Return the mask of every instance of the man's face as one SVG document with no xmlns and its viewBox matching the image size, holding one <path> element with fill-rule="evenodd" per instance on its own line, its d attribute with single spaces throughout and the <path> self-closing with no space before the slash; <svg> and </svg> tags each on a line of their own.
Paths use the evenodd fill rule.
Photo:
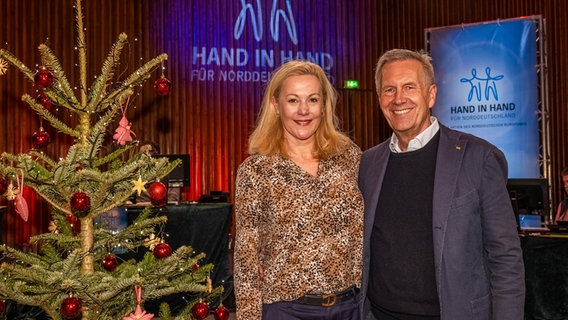
<svg viewBox="0 0 568 320">
<path fill-rule="evenodd" d="M 430 124 L 430 109 L 434 106 L 436 95 L 436 88 L 435 84 L 427 85 L 425 79 L 421 63 L 415 60 L 403 60 L 389 63 L 383 66 L 381 85 L 379 92 L 379 103 L 382 111 L 387 121 L 399 139 L 407 143 L 427 128 Z"/>
</svg>

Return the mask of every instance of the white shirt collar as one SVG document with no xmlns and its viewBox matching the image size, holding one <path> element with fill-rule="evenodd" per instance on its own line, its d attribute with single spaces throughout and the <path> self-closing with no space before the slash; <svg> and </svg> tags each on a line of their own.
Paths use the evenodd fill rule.
<svg viewBox="0 0 568 320">
<path fill-rule="evenodd" d="M 430 119 L 431 123 L 429 127 L 414 138 L 409 142 L 406 152 L 413 151 L 417 150 L 425 146 L 434 136 L 438 132 L 440 127 L 437 118 L 431 115 Z M 398 139 L 394 133 L 392 134 L 389 146 L 390 150 L 394 153 L 401 153 L 403 152 L 400 148 L 398 144 Z"/>
</svg>

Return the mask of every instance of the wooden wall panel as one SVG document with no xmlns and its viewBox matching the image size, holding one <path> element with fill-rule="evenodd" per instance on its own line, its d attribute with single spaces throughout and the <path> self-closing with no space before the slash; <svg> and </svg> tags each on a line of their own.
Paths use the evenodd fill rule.
<svg viewBox="0 0 568 320">
<path fill-rule="evenodd" d="M 272 43 L 267 37 L 255 42 L 249 24 L 241 40 L 232 39 L 232 25 L 244 2 L 236 0 L 199 1 L 195 0 L 84 0 L 84 7 L 90 80 L 100 71 L 101 64 L 120 32 L 128 33 L 130 43 L 122 58 L 123 65 L 117 75 L 117 81 L 129 74 L 144 62 L 163 52 L 170 54 L 163 74 L 172 81 L 173 89 L 168 97 L 159 97 L 153 92 L 152 85 L 160 71 L 139 90 L 127 114 L 139 139 L 157 141 L 164 153 L 189 153 L 191 157 L 191 186 L 183 191 L 185 199 L 192 200 L 212 190 L 221 190 L 233 194 L 237 167 L 246 156 L 247 139 L 254 124 L 265 82 L 196 81 L 192 73 L 205 66 L 194 63 L 193 46 L 201 46 L 205 41 L 216 47 L 242 47 L 251 50 L 273 47 L 278 50 L 291 48 L 283 39 L 278 43 Z M 289 0 L 300 34 L 297 48 L 305 50 L 323 48 L 335 56 L 331 75 L 339 93 L 338 113 L 343 127 L 364 150 L 387 138 L 391 133 L 377 106 L 373 78 L 374 66 L 382 51 L 398 47 L 413 49 L 424 49 L 424 28 L 540 14 L 547 20 L 548 87 L 553 203 L 557 203 L 562 193 L 557 176 L 561 168 L 568 165 L 568 139 L 564 128 L 568 127 L 568 37 L 568 2 L 556 0 L 344 0 L 331 2 L 324 0 Z M 78 83 L 73 0 L 2 0 L 0 4 L 0 46 L 11 51 L 31 68 L 40 63 L 37 46 L 45 41 L 60 59 L 67 76 L 74 83 Z M 23 93 L 37 94 L 33 85 L 12 67 L 5 76 L 0 76 L 0 151 L 24 152 L 30 148 L 30 135 L 40 127 L 40 120 L 19 100 Z M 17 223 L 10 209 L 4 216 L 5 241 L 11 244 L 25 242 L 29 234 L 47 230 L 47 220 L 44 205 L 37 205 L 37 217 L 30 227 Z M 72 141 L 44 125 L 54 140 L 44 151 L 52 156 L 64 155 Z M 360 80 L 360 90 L 343 90 L 342 85 L 347 78 Z M 56 113 L 67 121 L 74 121 L 63 109 Z M 274 1 L 261 0 L 266 13 Z M 284 6 L 286 0 L 274 0 Z M 12 206 L 3 199 L 2 204 Z"/>
</svg>

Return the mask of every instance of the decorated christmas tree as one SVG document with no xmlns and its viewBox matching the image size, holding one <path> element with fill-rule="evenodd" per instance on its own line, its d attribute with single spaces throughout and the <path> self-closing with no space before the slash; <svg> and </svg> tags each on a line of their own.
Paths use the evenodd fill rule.
<svg viewBox="0 0 568 320">
<path fill-rule="evenodd" d="M 0 275 L 0 311 L 7 300 L 23 305 L 40 307 L 51 319 L 152 319 L 153 315 L 143 310 L 143 302 L 181 292 L 190 297 L 186 306 L 174 316 L 163 303 L 158 314 L 161 319 L 204 319 L 209 313 L 209 301 L 221 294 L 223 287 L 212 288 L 209 275 L 214 265 L 199 265 L 205 254 L 195 254 L 190 246 L 183 246 L 173 251 L 160 231 L 167 222 L 166 217 L 155 214 L 156 207 L 164 206 L 165 186 L 159 181 L 180 163 L 163 158 L 155 158 L 148 152 L 139 150 L 126 116 L 126 109 L 137 92 L 168 57 L 164 53 L 148 61 L 127 77 L 116 79 L 115 73 L 123 49 L 128 43 L 126 34 L 120 34 L 110 51 L 100 71 L 91 85 L 87 84 L 86 45 L 81 4 L 81 0 L 75 0 L 78 62 L 80 83 L 77 96 L 54 53 L 44 44 L 39 45 L 42 66 L 36 70 L 28 69 L 13 53 L 0 49 L 0 74 L 4 74 L 8 68 L 17 68 L 40 89 L 37 98 L 25 93 L 22 98 L 44 121 L 59 131 L 75 139 L 66 154 L 53 159 L 41 150 L 50 142 L 51 136 L 41 128 L 31 136 L 34 148 L 24 153 L 2 153 L 0 161 L 0 193 L 9 201 L 14 201 L 14 210 L 26 221 L 28 217 L 28 207 L 22 195 L 23 186 L 30 187 L 49 204 L 52 219 L 51 232 L 34 236 L 29 241 L 36 250 L 24 252 L 5 245 L 0 247 Z M 131 195 L 145 191 L 148 182 L 152 182 L 148 189 L 152 202 L 131 224 L 121 230 L 113 230 L 103 223 L 96 223 L 101 216 L 126 202 Z M 117 249 L 134 251 L 146 247 L 150 248 L 143 257 L 125 260 L 116 254 Z M 154 83 L 156 94 L 165 95 L 169 93 L 170 83 L 163 75 L 163 68 L 162 74 Z M 66 123 L 49 110 L 51 105 L 56 105 L 72 114 L 73 124 Z M 216 319 L 228 319 L 228 311 L 221 305 L 216 310 Z M 113 143 L 114 151 L 107 151 L 109 128 L 114 129 Z M 81 228 L 74 228 L 70 221 L 79 224 Z"/>
</svg>

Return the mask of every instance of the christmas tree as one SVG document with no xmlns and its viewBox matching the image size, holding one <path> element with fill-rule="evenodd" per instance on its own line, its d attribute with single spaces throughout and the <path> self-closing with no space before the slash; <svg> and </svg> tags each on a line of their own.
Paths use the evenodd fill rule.
<svg viewBox="0 0 568 320">
<path fill-rule="evenodd" d="M 204 319 L 210 311 L 207 302 L 221 294 L 223 287 L 212 288 L 209 275 L 214 265 L 198 265 L 204 254 L 195 254 L 190 246 L 185 246 L 172 251 L 159 232 L 167 221 L 165 217 L 154 214 L 153 208 L 163 205 L 165 187 L 158 181 L 179 165 L 178 161 L 168 162 L 168 158 L 154 158 L 146 151 L 139 151 L 137 141 L 133 140 L 125 111 L 135 93 L 167 59 L 167 54 L 162 54 L 145 63 L 129 76 L 116 81 L 114 72 L 118 65 L 122 50 L 128 43 L 126 34 L 120 34 L 91 86 L 87 86 L 86 48 L 81 1 L 75 1 L 79 75 L 78 98 L 67 79 L 57 58 L 47 45 L 40 44 L 41 68 L 33 70 L 25 66 L 16 56 L 4 49 L 0 50 L 0 75 L 5 72 L 8 64 L 18 69 L 40 89 L 40 95 L 35 98 L 26 93 L 21 97 L 40 117 L 59 131 L 74 138 L 74 142 L 65 154 L 53 160 L 40 149 L 51 141 L 48 133 L 41 128 L 31 136 L 35 148 L 21 154 L 3 153 L 0 160 L 0 191 L 9 201 L 13 201 L 16 212 L 26 221 L 29 212 L 21 191 L 24 185 L 31 188 L 49 203 L 53 222 L 49 232 L 32 237 L 29 242 L 38 250 L 27 252 L 0 245 L 1 263 L 0 299 L 7 299 L 23 305 L 38 306 L 52 319 L 150 319 L 154 316 L 142 310 L 141 302 L 177 293 L 188 293 L 191 299 L 183 310 L 173 317 L 167 305 L 160 306 L 160 319 Z M 113 208 L 123 205 L 132 194 L 144 191 L 146 182 L 156 181 L 148 187 L 153 205 L 145 209 L 132 224 L 119 231 L 112 230 L 103 223 L 96 223 L 97 219 Z M 117 248 L 133 251 L 146 246 L 152 248 L 140 259 L 119 260 L 114 252 Z M 74 115 L 75 125 L 67 124 L 49 110 L 52 103 Z M 157 94 L 168 94 L 170 83 L 163 75 L 154 83 Z M 116 129 L 113 137 L 115 150 L 111 152 L 104 148 L 109 126 Z M 216 311 L 220 319 L 228 319 L 228 311 L 221 306 Z M 69 220 L 80 222 L 80 230 L 70 225 Z"/>
</svg>

